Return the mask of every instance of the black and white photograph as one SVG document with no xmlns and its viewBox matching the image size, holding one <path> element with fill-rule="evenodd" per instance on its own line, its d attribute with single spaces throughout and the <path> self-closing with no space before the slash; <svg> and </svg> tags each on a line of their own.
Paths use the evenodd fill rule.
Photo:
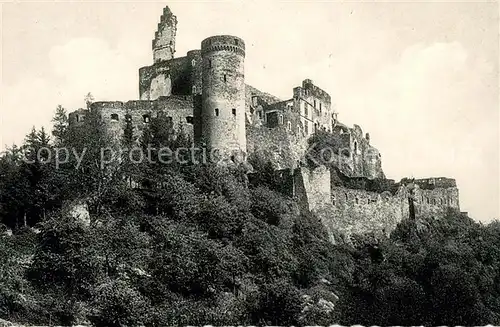
<svg viewBox="0 0 500 327">
<path fill-rule="evenodd" d="M 281 1 L 277 0 L 171 1 L 6 1 L 0 2 L 0 327 L 19 326 L 126 327 L 199 326 L 500 326 L 500 162 L 499 1 Z"/>
</svg>

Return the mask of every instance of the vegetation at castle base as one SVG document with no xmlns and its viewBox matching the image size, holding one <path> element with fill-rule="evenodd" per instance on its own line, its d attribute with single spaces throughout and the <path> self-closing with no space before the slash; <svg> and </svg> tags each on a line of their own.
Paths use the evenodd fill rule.
<svg viewBox="0 0 500 327">
<path fill-rule="evenodd" d="M 254 162 L 254 167 L 262 167 L 255 183 L 249 183 L 245 174 L 236 167 L 221 167 L 209 165 L 160 165 L 147 163 L 132 165 L 125 160 L 102 168 L 96 162 L 99 151 L 90 148 L 77 171 L 72 160 L 58 169 L 49 164 L 22 162 L 18 149 L 12 149 L 0 158 L 0 216 L 2 224 L 15 232 L 11 237 L 4 232 L 0 237 L 0 318 L 19 323 L 50 325 L 91 324 L 95 326 L 232 325 L 328 325 L 336 323 L 346 325 L 479 325 L 500 323 L 500 222 L 483 226 L 460 214 L 452 212 L 446 218 L 402 222 L 388 239 L 376 239 L 366 236 L 352 237 L 353 244 L 331 244 L 318 218 L 300 210 L 293 200 L 276 191 L 281 187 L 265 162 Z M 99 146 L 109 141 L 96 125 L 72 131 L 65 129 L 64 114 L 59 112 L 58 138 L 50 143 L 44 131 L 32 131 L 24 143 L 34 146 L 71 145 L 78 149 L 88 144 Z M 182 140 L 175 140 L 153 123 L 145 139 L 139 141 L 144 147 L 148 142 L 174 147 L 182 145 Z M 89 220 L 73 216 L 65 204 L 77 199 L 87 201 L 90 213 Z M 132 178 L 147 187 L 132 190 L 129 186 Z"/>
</svg>

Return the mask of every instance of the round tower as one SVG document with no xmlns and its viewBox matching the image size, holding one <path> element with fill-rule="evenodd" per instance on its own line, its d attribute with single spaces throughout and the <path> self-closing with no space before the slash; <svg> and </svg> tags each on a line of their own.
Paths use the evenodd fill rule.
<svg viewBox="0 0 500 327">
<path fill-rule="evenodd" d="M 210 37 L 202 41 L 201 45 L 202 67 L 202 99 L 201 122 L 201 141 L 209 148 L 217 151 L 226 158 L 230 158 L 234 161 L 245 161 L 246 151 L 245 112 L 245 93 L 244 70 L 245 45 L 243 40 L 234 36 L 220 35 Z"/>
</svg>

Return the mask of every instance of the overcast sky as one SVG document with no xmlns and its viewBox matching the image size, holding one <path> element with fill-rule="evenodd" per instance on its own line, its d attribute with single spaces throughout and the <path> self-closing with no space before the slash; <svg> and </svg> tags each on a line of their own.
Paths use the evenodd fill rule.
<svg viewBox="0 0 500 327">
<path fill-rule="evenodd" d="M 382 152 L 383 168 L 388 178 L 449 176 L 457 179 L 460 192 L 461 209 L 477 220 L 488 221 L 499 216 L 499 160 L 498 5 L 494 2 L 484 3 L 322 2 L 309 1 L 286 3 L 264 1 L 202 2 L 169 2 L 169 6 L 178 19 L 177 56 L 183 56 L 189 49 L 198 49 L 203 38 L 217 34 L 230 34 L 242 37 L 246 43 L 246 83 L 284 99 L 292 97 L 292 88 L 308 77 L 331 95 L 341 121 L 349 125 L 358 124 L 371 135 L 371 142 Z M 107 2 L 3 3 L 2 8 L 2 66 L 0 104 L 0 148 L 20 142 L 32 126 L 48 126 L 58 103 L 71 110 L 84 106 L 83 97 L 89 91 L 99 100 L 126 100 L 138 98 L 138 68 L 152 63 L 151 42 L 165 2 Z"/>
</svg>

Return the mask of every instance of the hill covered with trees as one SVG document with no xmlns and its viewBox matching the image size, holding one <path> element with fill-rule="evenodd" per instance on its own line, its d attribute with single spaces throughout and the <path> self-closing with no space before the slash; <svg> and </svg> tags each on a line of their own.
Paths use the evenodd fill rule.
<svg viewBox="0 0 500 327">
<path fill-rule="evenodd" d="M 500 222 L 481 225 L 457 211 L 435 219 L 403 221 L 389 238 L 382 239 L 360 234 L 349 244 L 331 244 L 318 218 L 307 212 L 301 212 L 294 200 L 281 194 L 267 162 L 252 162 L 260 183 L 250 185 L 243 170 L 236 167 L 171 163 L 167 165 L 145 161 L 136 164 L 126 157 L 101 165 L 101 150 L 109 144 L 107 136 L 101 133 L 98 121 L 89 116 L 83 129 L 68 130 L 66 112 L 58 107 L 51 138 L 46 131 L 32 129 L 22 146 L 11 148 L 0 157 L 0 217 L 3 231 L 0 240 L 0 319 L 22 324 L 51 325 L 89 324 L 97 326 L 234 325 L 473 325 L 500 324 Z M 161 122 L 154 119 L 139 144 L 142 148 L 167 146 L 173 149 L 187 145 L 190 140 L 174 139 Z M 56 163 L 53 156 L 62 147 L 82 156 L 69 155 L 65 163 Z M 88 208 L 89 216 L 78 216 L 71 210 L 73 205 L 83 201 Z M 126 129 L 122 147 L 131 147 L 136 141 Z"/>
</svg>

